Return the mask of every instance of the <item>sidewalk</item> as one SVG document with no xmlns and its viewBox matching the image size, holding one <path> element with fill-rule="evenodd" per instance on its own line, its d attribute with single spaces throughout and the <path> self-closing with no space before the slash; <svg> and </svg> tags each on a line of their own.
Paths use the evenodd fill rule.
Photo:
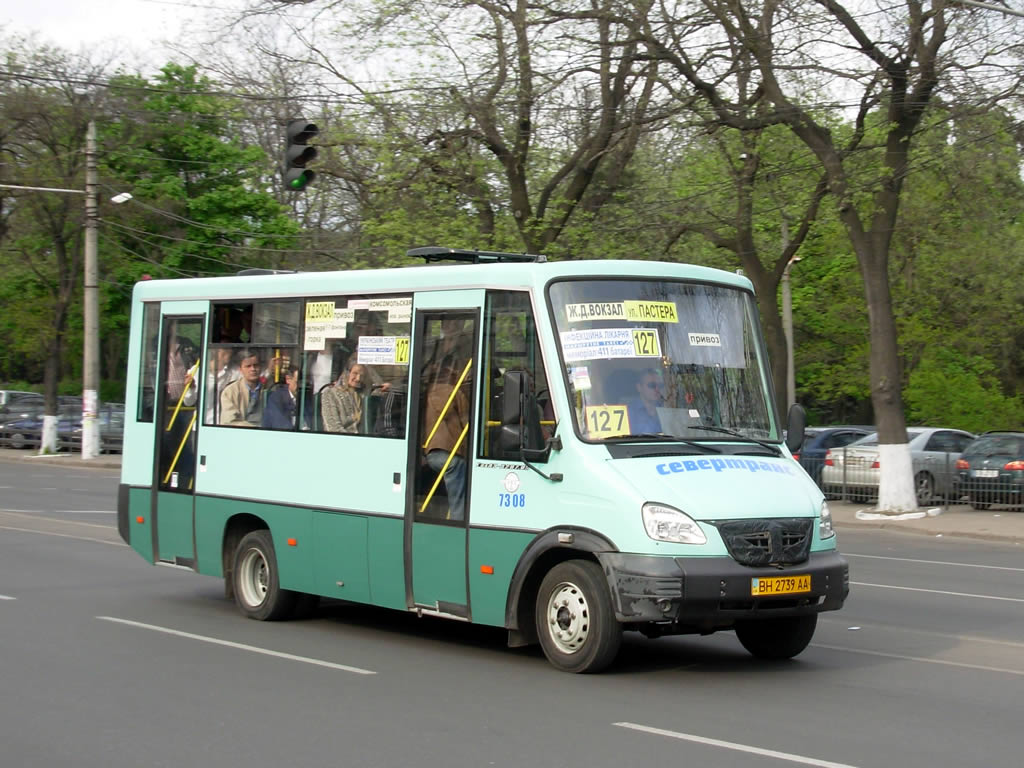
<svg viewBox="0 0 1024 768">
<path fill-rule="evenodd" d="M 837 531 L 861 529 L 882 529 L 920 534 L 938 537 L 970 538 L 999 541 L 1024 545 L 1024 510 L 998 507 L 983 511 L 975 510 L 966 505 L 937 506 L 919 510 L 916 517 L 879 515 L 870 504 L 831 500 L 829 505 Z M 33 451 L 0 448 L 0 461 L 28 464 L 36 462 L 76 469 L 97 469 L 116 470 L 121 468 L 121 454 L 102 454 L 98 457 L 87 461 L 82 460 L 80 453 L 63 453 L 53 456 L 36 456 Z"/>
<path fill-rule="evenodd" d="M 36 455 L 36 449 L 22 449 L 0 448 L 0 461 L 22 463 L 26 465 L 33 463 L 43 463 L 77 469 L 121 469 L 121 454 L 103 454 L 93 459 L 83 460 L 80 452 L 61 452 L 54 455 L 42 456 Z"/>
<path fill-rule="evenodd" d="M 837 531 L 860 529 L 882 529 L 921 534 L 937 537 L 961 537 L 1009 542 L 1024 545 L 1024 510 L 1005 507 L 996 507 L 982 511 L 963 504 L 927 507 L 909 515 L 887 516 L 879 514 L 873 505 L 835 500 L 830 500 L 829 505 L 833 518 L 833 524 Z"/>
</svg>

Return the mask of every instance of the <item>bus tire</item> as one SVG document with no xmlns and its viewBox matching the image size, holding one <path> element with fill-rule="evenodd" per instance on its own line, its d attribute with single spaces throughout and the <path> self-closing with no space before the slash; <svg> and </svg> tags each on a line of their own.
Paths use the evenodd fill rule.
<svg viewBox="0 0 1024 768">
<path fill-rule="evenodd" d="M 804 650 L 812 639 L 816 627 L 817 613 L 804 616 L 797 616 L 736 622 L 735 632 L 740 642 L 747 651 L 756 658 L 777 660 L 793 658 Z"/>
<path fill-rule="evenodd" d="M 621 644 L 622 629 L 615 617 L 608 585 L 602 570 L 595 562 L 581 560 L 571 560 L 556 565 L 545 576 L 540 586 L 535 607 L 535 621 L 538 638 L 547 659 L 559 670 L 572 673 L 592 673 L 601 671 L 615 659 Z"/>
<path fill-rule="evenodd" d="M 232 575 L 235 601 L 241 613 L 248 618 L 264 621 L 282 620 L 293 615 L 297 600 L 297 593 L 280 588 L 278 569 L 272 537 L 268 530 L 255 530 L 245 535 L 240 541 L 235 553 Z"/>
</svg>

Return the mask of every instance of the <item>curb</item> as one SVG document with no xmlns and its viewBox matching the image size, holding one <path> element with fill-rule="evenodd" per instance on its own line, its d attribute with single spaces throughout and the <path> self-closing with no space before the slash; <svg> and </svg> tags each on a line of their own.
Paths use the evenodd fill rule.
<svg viewBox="0 0 1024 768">
<path fill-rule="evenodd" d="M 41 455 L 28 451 L 12 449 L 0 449 L 0 461 L 11 463 L 31 463 L 35 462 L 50 465 L 63 465 L 69 467 L 91 469 L 120 470 L 122 463 L 120 456 L 101 455 L 95 459 L 83 460 L 80 453 L 67 452 L 50 455 Z"/>
<path fill-rule="evenodd" d="M 885 515 L 864 507 L 830 505 L 833 511 L 833 525 L 837 531 L 872 530 L 883 530 L 941 538 L 951 538 L 996 541 L 1024 546 L 1024 513 L 1013 510 L 980 511 L 961 506 L 924 509 L 904 515 Z"/>
</svg>

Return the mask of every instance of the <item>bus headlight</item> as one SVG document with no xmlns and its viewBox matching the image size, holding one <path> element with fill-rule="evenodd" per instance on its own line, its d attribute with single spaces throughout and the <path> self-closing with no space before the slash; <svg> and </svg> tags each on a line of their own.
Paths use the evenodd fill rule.
<svg viewBox="0 0 1024 768">
<path fill-rule="evenodd" d="M 823 501 L 820 512 L 819 525 L 819 538 L 823 540 L 833 537 L 835 534 L 832 523 L 832 518 L 830 510 L 828 506 L 827 501 Z"/>
<path fill-rule="evenodd" d="M 683 512 L 669 506 L 653 503 L 645 503 L 642 508 L 642 515 L 645 529 L 649 537 L 654 540 L 690 544 L 704 544 L 707 540 L 705 535 L 696 522 Z"/>
</svg>

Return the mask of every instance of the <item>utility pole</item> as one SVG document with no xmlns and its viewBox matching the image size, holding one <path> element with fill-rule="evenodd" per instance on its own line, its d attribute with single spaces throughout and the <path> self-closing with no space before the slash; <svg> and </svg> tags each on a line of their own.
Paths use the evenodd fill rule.
<svg viewBox="0 0 1024 768">
<path fill-rule="evenodd" d="M 96 135 L 95 123 L 90 121 L 87 128 L 84 251 L 84 325 L 83 358 L 82 441 L 81 458 L 87 460 L 98 457 L 100 444 L 98 417 L 99 383 L 99 315 L 98 292 L 98 185 Z"/>
</svg>

